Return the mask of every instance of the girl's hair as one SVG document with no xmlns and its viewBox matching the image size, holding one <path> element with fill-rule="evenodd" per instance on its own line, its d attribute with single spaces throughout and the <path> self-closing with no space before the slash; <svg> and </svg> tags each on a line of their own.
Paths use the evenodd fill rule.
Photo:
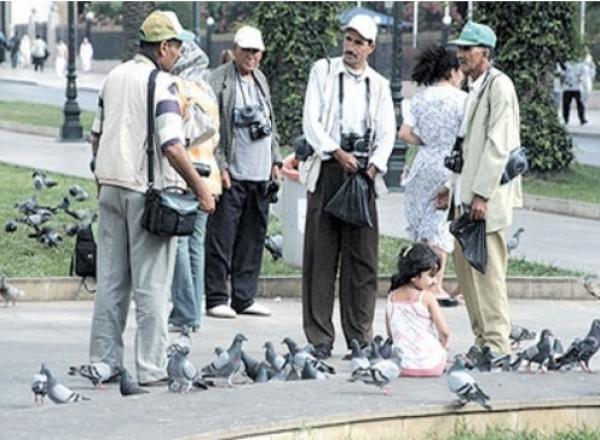
<svg viewBox="0 0 600 440">
<path fill-rule="evenodd" d="M 432 270 L 436 272 L 440 269 L 440 259 L 430 246 L 424 243 L 416 243 L 412 245 L 404 248 L 400 252 L 397 264 L 397 272 L 392 276 L 391 283 L 391 290 L 394 290 L 409 283 L 412 278 L 417 276 L 423 272 Z"/>
<path fill-rule="evenodd" d="M 452 70 L 459 68 L 459 63 L 455 51 L 439 46 L 430 46 L 421 51 L 417 57 L 416 64 L 413 70 L 412 79 L 419 85 L 431 85 L 443 79 L 450 79 Z"/>
</svg>

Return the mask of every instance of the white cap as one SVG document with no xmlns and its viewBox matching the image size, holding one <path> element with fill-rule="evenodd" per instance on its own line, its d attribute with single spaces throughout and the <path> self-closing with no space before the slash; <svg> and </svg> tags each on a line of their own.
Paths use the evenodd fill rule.
<svg viewBox="0 0 600 440">
<path fill-rule="evenodd" d="M 364 39 L 374 42 L 376 41 L 378 31 L 376 22 L 370 17 L 366 15 L 355 15 L 350 21 L 344 28 L 344 32 L 345 30 L 352 29 L 359 33 Z"/>
<path fill-rule="evenodd" d="M 234 37 L 234 43 L 239 47 L 243 49 L 257 49 L 261 51 L 265 50 L 264 44 L 260 30 L 250 26 L 242 26 L 236 33 Z"/>
</svg>

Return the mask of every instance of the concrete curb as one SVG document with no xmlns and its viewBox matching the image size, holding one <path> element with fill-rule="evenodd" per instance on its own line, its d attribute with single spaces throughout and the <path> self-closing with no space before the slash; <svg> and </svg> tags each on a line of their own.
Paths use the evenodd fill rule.
<svg viewBox="0 0 600 440">
<path fill-rule="evenodd" d="M 29 124 L 20 123 L 11 121 L 0 120 L 0 129 L 24 134 L 28 134 L 49 137 L 57 139 L 60 135 L 60 129 L 52 127 L 37 126 Z"/>
<path fill-rule="evenodd" d="M 507 281 L 509 297 L 515 299 L 591 300 L 592 299 L 583 286 L 582 279 L 574 277 L 509 277 Z M 59 277 L 55 278 L 21 278 L 7 279 L 8 283 L 25 291 L 24 301 L 63 301 L 92 300 L 95 296 L 86 291 L 80 278 L 68 277 Z M 274 299 L 278 297 L 295 298 L 301 298 L 302 286 L 301 277 L 260 277 L 257 296 Z M 378 286 L 378 296 L 385 298 L 389 290 L 390 276 L 380 275 Z M 456 277 L 446 277 L 446 290 L 451 291 L 456 285 Z"/>
<path fill-rule="evenodd" d="M 600 220 L 600 204 L 591 203 L 562 199 L 534 195 L 524 194 L 524 208 L 536 211 L 553 213 L 567 216 L 591 219 L 594 220 Z"/>
</svg>

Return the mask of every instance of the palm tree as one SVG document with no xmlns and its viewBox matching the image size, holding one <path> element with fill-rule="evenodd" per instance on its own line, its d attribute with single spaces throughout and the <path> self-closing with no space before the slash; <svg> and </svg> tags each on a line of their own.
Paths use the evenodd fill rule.
<svg viewBox="0 0 600 440">
<path fill-rule="evenodd" d="M 125 61 L 131 58 L 137 53 L 139 44 L 139 29 L 144 19 L 155 7 L 155 1 L 130 1 L 122 3 L 123 7 L 123 18 L 122 22 L 124 38 L 124 44 L 121 59 Z"/>
</svg>

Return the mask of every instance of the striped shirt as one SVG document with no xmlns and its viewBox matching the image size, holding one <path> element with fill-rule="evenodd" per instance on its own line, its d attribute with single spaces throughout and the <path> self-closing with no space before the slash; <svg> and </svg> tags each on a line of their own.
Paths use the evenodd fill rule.
<svg viewBox="0 0 600 440">
<path fill-rule="evenodd" d="M 147 155 L 146 151 L 147 129 L 147 91 L 149 75 L 156 65 L 144 55 L 137 55 L 131 60 L 118 66 L 109 73 L 100 89 L 98 107 L 91 131 L 100 137 L 95 174 L 101 184 L 113 185 L 140 192 L 147 190 Z M 161 71 L 156 78 L 155 101 L 155 147 L 157 147 L 154 161 L 155 179 L 155 186 L 159 188 L 171 185 L 182 186 L 182 180 L 168 162 L 163 154 L 166 148 L 175 144 L 185 145 L 185 138 L 176 82 L 174 77 Z"/>
</svg>

